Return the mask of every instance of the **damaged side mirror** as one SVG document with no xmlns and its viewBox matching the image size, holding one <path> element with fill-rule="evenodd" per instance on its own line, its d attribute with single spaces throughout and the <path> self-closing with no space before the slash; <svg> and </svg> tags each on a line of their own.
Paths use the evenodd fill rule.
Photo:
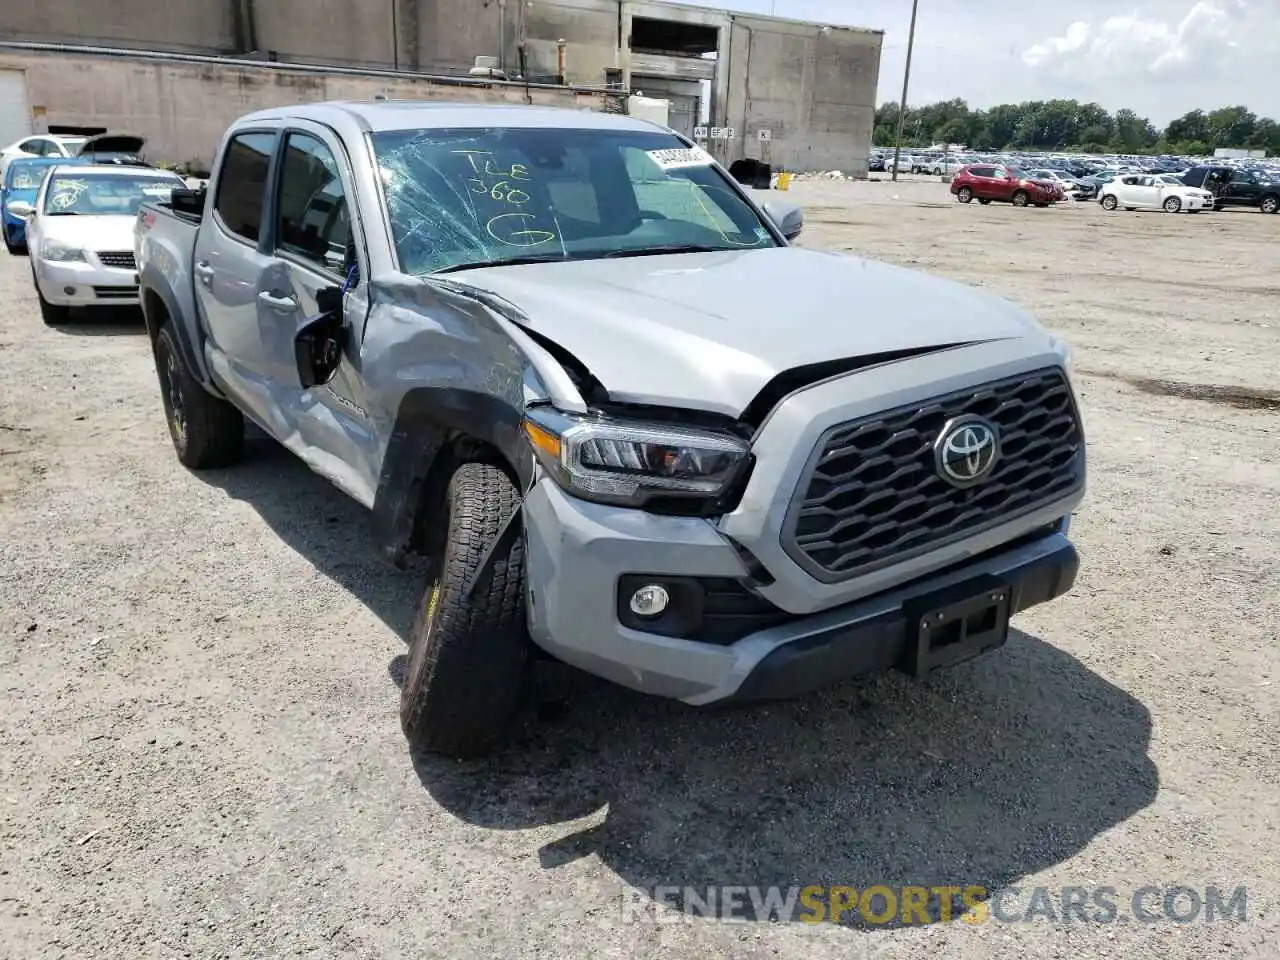
<svg viewBox="0 0 1280 960">
<path fill-rule="evenodd" d="M 295 360 L 301 385 L 305 390 L 326 384 L 335 376 L 341 360 L 345 327 L 343 305 L 343 290 L 335 285 L 317 290 L 316 299 L 318 312 L 303 323 L 295 337 Z"/>
</svg>

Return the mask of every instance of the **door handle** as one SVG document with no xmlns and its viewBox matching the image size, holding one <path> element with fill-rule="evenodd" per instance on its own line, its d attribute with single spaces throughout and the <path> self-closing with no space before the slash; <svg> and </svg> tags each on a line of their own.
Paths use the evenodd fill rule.
<svg viewBox="0 0 1280 960">
<path fill-rule="evenodd" d="M 207 286 L 213 278 L 214 270 L 208 262 L 201 261 L 195 264 L 193 271 L 198 279 Z"/>
<path fill-rule="evenodd" d="M 263 291 L 258 294 L 258 301 L 271 309 L 281 313 L 295 312 L 298 308 L 298 303 L 293 297 L 289 296 L 282 297 L 274 295 L 266 291 Z"/>
</svg>

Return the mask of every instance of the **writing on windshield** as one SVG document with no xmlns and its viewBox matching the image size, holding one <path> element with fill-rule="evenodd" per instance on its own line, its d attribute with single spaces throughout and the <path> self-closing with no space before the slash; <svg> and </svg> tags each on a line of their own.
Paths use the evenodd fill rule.
<svg viewBox="0 0 1280 960">
<path fill-rule="evenodd" d="M 60 174 L 51 179 L 46 193 L 44 211 L 52 215 L 82 215 L 86 216 L 135 215 L 143 202 L 169 199 L 173 190 L 183 184 L 175 178 Z"/>
<path fill-rule="evenodd" d="M 778 245 L 772 233 L 702 150 L 688 148 L 670 133 L 544 128 L 464 128 L 383 132 L 373 136 L 391 227 L 402 270 L 415 275 L 530 257 L 541 259 L 589 259 L 666 248 L 739 249 Z"/>
</svg>

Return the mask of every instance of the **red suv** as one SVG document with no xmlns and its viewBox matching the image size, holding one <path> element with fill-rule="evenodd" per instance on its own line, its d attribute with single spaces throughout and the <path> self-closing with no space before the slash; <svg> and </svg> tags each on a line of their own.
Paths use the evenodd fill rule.
<svg viewBox="0 0 1280 960">
<path fill-rule="evenodd" d="M 971 164 L 961 169 L 953 178 L 950 185 L 950 191 L 961 203 L 968 203 L 975 198 L 984 205 L 993 201 L 1008 202 L 1016 206 L 1032 204 L 1043 207 L 1064 197 L 1060 186 L 1044 181 L 1030 179 L 1019 169 L 997 164 Z"/>
</svg>

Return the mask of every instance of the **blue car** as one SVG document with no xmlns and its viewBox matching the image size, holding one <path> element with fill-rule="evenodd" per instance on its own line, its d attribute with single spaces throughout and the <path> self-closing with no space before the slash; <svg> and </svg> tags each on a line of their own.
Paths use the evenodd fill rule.
<svg viewBox="0 0 1280 960">
<path fill-rule="evenodd" d="M 40 187 L 49 167 L 66 165 L 84 165 L 90 163 L 88 159 L 57 157 L 41 157 L 12 160 L 7 168 L 3 182 L 0 186 L 0 228 L 6 248 L 10 254 L 19 255 L 26 252 L 26 219 L 11 214 L 9 206 L 12 201 L 24 201 L 34 205 Z"/>
</svg>

